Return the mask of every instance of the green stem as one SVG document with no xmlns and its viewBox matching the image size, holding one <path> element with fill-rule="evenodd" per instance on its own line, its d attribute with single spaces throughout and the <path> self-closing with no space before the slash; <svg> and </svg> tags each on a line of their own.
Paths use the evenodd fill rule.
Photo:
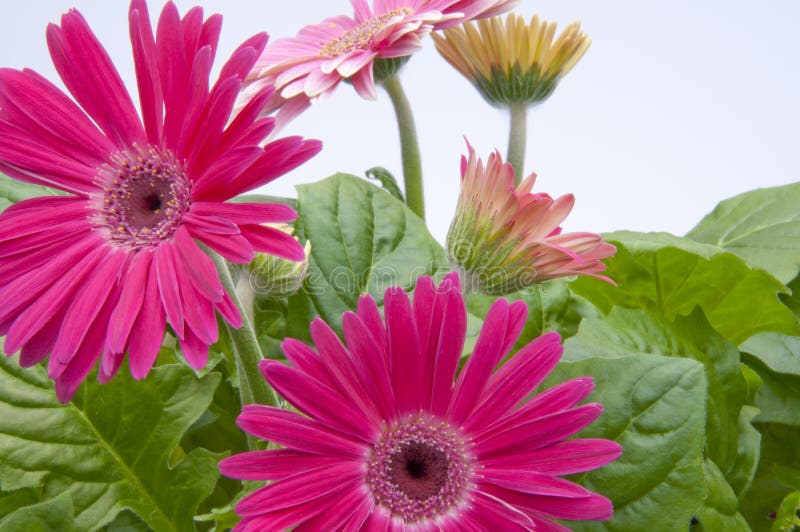
<svg viewBox="0 0 800 532">
<path fill-rule="evenodd" d="M 527 111 L 528 107 L 525 102 L 509 104 L 510 118 L 510 123 L 508 147 L 507 162 L 511 164 L 514 169 L 515 175 L 515 184 L 519 184 L 524 176 L 524 167 L 527 132 Z"/>
<path fill-rule="evenodd" d="M 394 74 L 383 80 L 382 84 L 391 99 L 397 119 L 400 136 L 405 188 L 406 202 L 409 208 L 424 220 L 425 212 L 420 151 L 413 114 L 408 100 L 404 92 L 398 76 Z"/>
<path fill-rule="evenodd" d="M 226 324 L 230 336 L 233 342 L 234 351 L 239 379 L 240 393 L 243 405 L 254 403 L 274 406 L 278 405 L 277 396 L 259 371 L 258 364 L 264 358 L 253 328 L 250 317 L 252 313 L 244 308 L 236 290 L 236 287 L 225 259 L 216 253 L 211 253 L 212 257 L 224 288 L 240 311 L 243 324 L 238 330 Z"/>
</svg>

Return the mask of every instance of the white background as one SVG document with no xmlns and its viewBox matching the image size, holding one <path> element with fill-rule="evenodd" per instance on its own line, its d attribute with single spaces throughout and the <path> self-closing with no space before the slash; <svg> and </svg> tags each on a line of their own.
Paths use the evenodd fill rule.
<svg viewBox="0 0 800 532">
<path fill-rule="evenodd" d="M 556 195 L 572 192 L 578 197 L 575 210 L 564 226 L 566 230 L 608 231 L 623 228 L 684 234 L 721 199 L 754 188 L 794 182 L 800 173 L 800 2 L 792 0 L 745 1 L 525 0 L 516 10 L 527 17 L 536 13 L 561 25 L 580 19 L 594 42 L 588 53 L 547 102 L 532 112 L 526 168 L 539 173 L 538 189 Z M 476 91 L 440 58 L 427 37 L 426 46 L 405 68 L 402 77 L 416 114 L 422 147 L 429 225 L 437 239 L 444 239 L 458 194 L 458 166 L 466 135 L 484 157 L 495 147 L 506 153 L 507 116 L 485 104 Z M 314 160 L 268 187 L 266 193 L 294 196 L 294 184 L 316 180 L 339 170 L 359 174 L 373 165 L 384 165 L 400 177 L 399 146 L 390 102 L 383 92 L 377 102 L 362 101 L 349 86 L 343 85 L 328 103 L 311 108 L 284 131 L 324 140 L 326 149 Z M 45 27 L 73 5 L 82 12 L 110 52 L 129 87 L 134 87 L 127 26 L 127 2 L 116 0 L 3 1 L 0 22 L 0 67 L 30 67 L 55 81 L 44 38 Z M 265 30 L 274 38 L 294 35 L 300 27 L 339 13 L 351 14 L 346 0 L 203 0 L 206 11 L 225 15 L 218 62 L 250 35 Z M 198 1 L 177 1 L 182 13 Z M 150 1 L 151 10 L 158 11 L 163 2 Z"/>
</svg>

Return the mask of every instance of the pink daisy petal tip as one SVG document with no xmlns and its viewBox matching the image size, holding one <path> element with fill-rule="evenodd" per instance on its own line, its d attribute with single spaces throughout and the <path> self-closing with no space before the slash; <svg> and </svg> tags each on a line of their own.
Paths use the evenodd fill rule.
<svg viewBox="0 0 800 532">
<path fill-rule="evenodd" d="M 299 139 L 267 141 L 275 120 L 259 118 L 260 109 L 233 114 L 235 101 L 244 81 L 268 42 L 265 34 L 255 36 L 240 47 L 222 67 L 218 83 L 208 83 L 222 20 L 217 14 L 204 19 L 196 8 L 182 18 L 173 2 L 167 3 L 153 29 L 145 1 L 133 0 L 128 13 L 140 112 L 108 55 L 80 13 L 73 9 L 47 28 L 47 42 L 54 65 L 70 96 L 32 70 L 0 69 L 0 169 L 19 180 L 60 189 L 68 195 L 30 199 L 0 214 L 0 327 L 8 334 L 7 349 L 22 350 L 22 362 L 40 361 L 52 352 L 49 367 L 60 401 L 68 401 L 101 357 L 101 382 L 113 377 L 126 357 L 135 378 L 144 378 L 155 363 L 168 323 L 178 333 L 188 363 L 196 369 L 206 366 L 209 346 L 218 338 L 216 311 L 234 326 L 241 326 L 241 316 L 223 289 L 214 264 L 200 244 L 232 260 L 249 260 L 256 250 L 302 259 L 302 246 L 263 224 L 297 216 L 292 210 L 267 205 L 251 208 L 227 200 L 262 185 L 304 163 L 321 149 L 320 142 Z"/>
<path fill-rule="evenodd" d="M 386 293 L 384 320 L 371 296 L 361 297 L 358 312 L 344 314 L 344 342 L 319 318 L 310 326 L 315 349 L 294 339 L 282 344 L 290 365 L 265 359 L 259 368 L 293 409 L 246 405 L 237 422 L 244 431 L 283 447 L 228 457 L 219 467 L 224 476 L 271 482 L 246 497 L 237 506 L 242 529 L 379 530 L 471 530 L 564 529 L 550 519 L 600 520 L 612 517 L 612 502 L 560 476 L 597 469 L 621 456 L 621 446 L 610 440 L 573 437 L 601 414 L 602 407 L 595 403 L 579 405 L 593 389 L 592 378 L 577 378 L 531 396 L 561 357 L 560 335 L 553 333 L 544 335 L 508 357 L 519 331 L 518 319 L 526 314 L 517 306 L 500 300 L 484 327 L 465 366 L 459 370 L 466 333 L 466 312 L 457 277 L 450 273 L 436 286 L 429 277 L 419 278 L 412 300 L 402 288 L 392 286 Z"/>
</svg>

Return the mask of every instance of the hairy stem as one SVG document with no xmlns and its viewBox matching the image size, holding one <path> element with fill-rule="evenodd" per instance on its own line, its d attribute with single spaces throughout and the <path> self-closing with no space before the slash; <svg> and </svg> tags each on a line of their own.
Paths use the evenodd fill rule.
<svg viewBox="0 0 800 532">
<path fill-rule="evenodd" d="M 528 107 L 526 103 L 513 103 L 509 105 L 510 117 L 510 123 L 507 160 L 513 167 L 515 175 L 515 184 L 519 184 L 524 176 L 524 167 L 527 133 L 527 111 Z"/>
<path fill-rule="evenodd" d="M 409 208 L 424 220 L 425 216 L 425 210 L 420 151 L 416 129 L 412 111 L 397 74 L 394 74 L 386 78 L 382 83 L 392 102 L 396 115 L 400 136 L 404 178 L 406 201 Z"/>
</svg>

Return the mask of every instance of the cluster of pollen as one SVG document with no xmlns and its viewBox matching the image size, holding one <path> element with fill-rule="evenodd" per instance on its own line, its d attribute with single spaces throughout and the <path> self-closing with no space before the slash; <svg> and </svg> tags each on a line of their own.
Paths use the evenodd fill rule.
<svg viewBox="0 0 800 532">
<path fill-rule="evenodd" d="M 401 17 L 407 15 L 412 12 L 409 8 L 405 7 L 386 12 L 379 16 L 374 17 L 343 33 L 335 39 L 323 44 L 319 52 L 320 55 L 331 57 L 336 57 L 357 50 L 367 49 L 373 36 L 387 25 L 388 22 L 397 17 Z"/>
<path fill-rule="evenodd" d="M 396 423 L 386 428 L 372 450 L 368 461 L 367 474 L 367 484 L 376 504 L 383 507 L 393 516 L 403 520 L 408 524 L 421 524 L 441 518 L 465 503 L 472 483 L 473 470 L 468 441 L 448 423 L 419 414 Z"/>
<path fill-rule="evenodd" d="M 175 161 L 171 153 L 152 148 L 146 151 L 118 153 L 110 162 L 102 166 L 97 175 L 97 181 L 102 190 L 96 197 L 96 209 L 95 222 L 113 244 L 136 249 L 153 246 L 172 237 L 181 224 L 184 215 L 191 207 L 191 184 L 180 164 Z"/>
</svg>

